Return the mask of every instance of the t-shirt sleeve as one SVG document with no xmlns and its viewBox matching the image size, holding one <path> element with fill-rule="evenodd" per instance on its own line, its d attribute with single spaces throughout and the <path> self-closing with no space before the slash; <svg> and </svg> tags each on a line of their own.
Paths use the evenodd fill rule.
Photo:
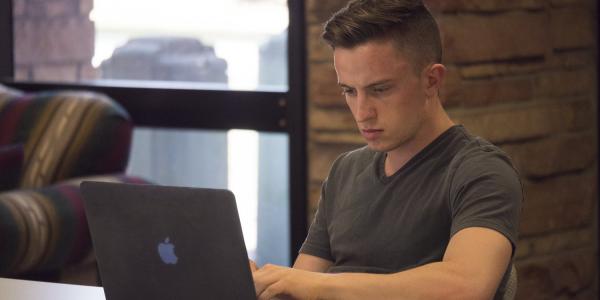
<svg viewBox="0 0 600 300">
<path fill-rule="evenodd" d="M 303 254 L 311 255 L 331 261 L 333 260 L 330 249 L 329 236 L 327 228 L 327 219 L 325 190 L 327 185 L 327 180 L 324 181 L 321 191 L 321 195 L 316 213 L 313 222 L 310 227 L 308 234 L 299 252 Z"/>
<path fill-rule="evenodd" d="M 523 197 L 522 186 L 517 173 L 507 156 L 496 148 L 482 148 L 482 150 L 472 153 L 459 165 L 455 174 L 451 188 L 450 203 L 452 214 L 451 236 L 463 229 L 470 227 L 483 227 L 495 230 L 505 236 L 510 242 L 514 253 L 518 236 L 519 219 Z"/>
</svg>

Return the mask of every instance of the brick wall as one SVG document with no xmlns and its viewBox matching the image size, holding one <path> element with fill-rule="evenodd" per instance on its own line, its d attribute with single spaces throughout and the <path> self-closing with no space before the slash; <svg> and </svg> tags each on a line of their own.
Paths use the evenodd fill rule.
<svg viewBox="0 0 600 300">
<path fill-rule="evenodd" d="M 538 0 L 516 1 L 494 0 L 425 0 L 439 21 L 443 34 L 445 63 L 450 70 L 442 93 L 445 106 L 455 122 L 464 124 L 470 131 L 500 146 L 511 155 L 522 176 L 526 198 L 520 227 L 521 235 L 516 256 L 519 279 L 518 299 L 596 299 L 597 254 L 596 121 L 596 31 L 595 0 Z M 320 186 L 336 156 L 342 152 L 364 145 L 337 86 L 330 49 L 319 40 L 322 23 L 336 10 L 346 4 L 343 0 L 327 1 L 307 0 L 307 16 L 309 123 L 309 203 L 311 220 L 319 198 Z"/>
<path fill-rule="evenodd" d="M 94 25 L 89 18 L 89 14 L 93 6 L 93 0 L 13 0 L 15 48 L 15 78 L 19 80 L 54 81 L 72 81 L 95 78 L 95 72 L 91 64 L 94 51 Z"/>
</svg>

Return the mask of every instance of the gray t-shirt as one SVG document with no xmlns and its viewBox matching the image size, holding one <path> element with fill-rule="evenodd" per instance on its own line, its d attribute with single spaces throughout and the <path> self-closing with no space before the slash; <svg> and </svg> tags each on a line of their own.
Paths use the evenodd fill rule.
<svg viewBox="0 0 600 300">
<path fill-rule="evenodd" d="M 447 130 L 416 155 L 391 177 L 384 174 L 385 153 L 373 151 L 365 147 L 342 155 L 335 161 L 322 188 L 321 197 L 315 218 L 300 252 L 332 261 L 333 265 L 328 271 L 333 273 L 348 272 L 387 273 L 399 272 L 441 260 L 451 237 L 462 229 L 470 227 L 485 227 L 501 232 L 511 243 L 514 251 L 517 240 L 518 221 L 521 210 L 522 190 L 520 180 L 507 155 L 495 146 L 480 138 L 471 135 L 459 124 Z M 496 298 L 503 295 L 510 265 L 496 294 Z"/>
</svg>

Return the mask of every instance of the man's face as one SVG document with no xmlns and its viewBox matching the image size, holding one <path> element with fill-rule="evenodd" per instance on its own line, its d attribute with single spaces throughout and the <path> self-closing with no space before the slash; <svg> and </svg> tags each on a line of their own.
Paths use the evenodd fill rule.
<svg viewBox="0 0 600 300">
<path fill-rule="evenodd" d="M 415 74 L 413 66 L 401 52 L 397 50 L 391 41 L 368 42 L 352 48 L 335 48 L 334 53 L 334 63 L 340 86 L 359 129 L 371 149 L 376 151 L 389 152 L 407 145 L 418 135 L 421 128 L 427 117 L 427 105 L 425 89 L 420 75 Z"/>
</svg>

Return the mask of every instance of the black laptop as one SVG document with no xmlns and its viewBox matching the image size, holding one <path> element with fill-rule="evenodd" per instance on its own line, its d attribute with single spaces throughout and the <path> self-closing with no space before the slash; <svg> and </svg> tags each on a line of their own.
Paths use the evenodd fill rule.
<svg viewBox="0 0 600 300">
<path fill-rule="evenodd" d="M 230 191 L 224 190 L 97 182 L 82 182 L 81 187 L 85 208 L 106 300 L 158 299 L 256 299 L 250 268 L 234 197 Z"/>
</svg>

